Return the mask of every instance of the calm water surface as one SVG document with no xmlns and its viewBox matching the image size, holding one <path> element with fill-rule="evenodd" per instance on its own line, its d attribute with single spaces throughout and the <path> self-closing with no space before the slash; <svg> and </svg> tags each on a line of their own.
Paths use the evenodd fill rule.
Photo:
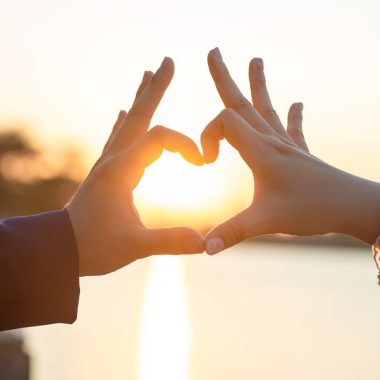
<svg viewBox="0 0 380 380">
<path fill-rule="evenodd" d="M 160 330 L 157 355 L 163 357 L 170 363 L 170 345 L 176 344 L 172 337 L 183 338 L 187 334 L 178 334 L 164 323 L 172 318 L 175 307 L 186 308 L 190 331 L 186 380 L 263 379 L 307 379 L 378 380 L 380 376 L 379 364 L 380 342 L 380 289 L 376 284 L 376 270 L 369 250 L 350 248 L 332 248 L 259 244 L 246 244 L 232 249 L 218 256 L 166 257 L 138 262 L 108 277 L 83 279 L 81 283 L 81 296 L 78 320 L 73 326 L 57 325 L 26 329 L 28 349 L 33 356 L 33 380 L 140 379 L 141 371 L 139 357 L 140 343 L 144 335 L 143 316 L 145 295 L 152 273 L 168 270 L 164 275 L 168 282 L 165 287 L 158 287 L 154 293 L 155 307 L 149 309 L 150 319 L 161 318 L 162 326 L 155 330 Z M 151 379 L 170 379 L 164 365 Z M 178 299 L 172 298 L 178 288 L 185 294 L 185 303 L 178 303 Z M 177 276 L 171 276 L 169 271 L 177 271 Z"/>
</svg>

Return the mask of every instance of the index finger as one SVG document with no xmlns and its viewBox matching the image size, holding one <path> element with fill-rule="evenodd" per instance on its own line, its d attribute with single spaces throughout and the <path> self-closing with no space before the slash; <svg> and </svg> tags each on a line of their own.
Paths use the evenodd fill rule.
<svg viewBox="0 0 380 380">
<path fill-rule="evenodd" d="M 119 129 L 117 135 L 111 148 L 113 152 L 124 149 L 143 135 L 149 128 L 151 120 L 171 81 L 174 75 L 174 63 L 171 58 L 165 57 L 160 67 L 151 79 L 149 84 L 139 96 L 134 103 L 131 109 L 129 110 L 128 115 L 123 124 Z"/>
<path fill-rule="evenodd" d="M 266 80 L 264 72 L 264 64 L 262 58 L 255 58 L 251 60 L 249 67 L 249 77 L 253 104 L 255 108 L 260 114 L 277 133 L 284 137 L 288 139 L 288 137 L 282 124 L 280 119 L 277 114 L 272 104 L 266 84 Z"/>
<path fill-rule="evenodd" d="M 195 165 L 201 166 L 204 162 L 203 158 L 195 142 L 190 138 L 179 132 L 160 126 L 156 126 L 149 131 L 139 140 L 134 143 L 130 148 L 118 155 L 117 159 L 117 167 L 127 173 L 123 175 L 129 187 L 134 188 L 138 183 L 144 172 L 145 168 L 157 160 L 162 153 L 164 149 L 171 152 L 179 152 L 184 159 Z M 119 175 L 121 171 L 117 170 Z"/>
<path fill-rule="evenodd" d="M 208 63 L 210 72 L 218 92 L 226 108 L 232 108 L 249 123 L 253 127 L 259 131 L 265 133 L 270 132 L 270 127 L 262 123 L 263 119 L 254 108 L 252 104 L 246 99 L 230 75 L 218 48 L 217 48 L 209 52 L 208 59 Z"/>
<path fill-rule="evenodd" d="M 253 166 L 253 162 L 258 163 L 265 154 L 263 144 L 261 143 L 263 136 L 254 129 L 237 113 L 231 109 L 225 109 L 213 120 L 205 128 L 201 135 L 201 141 L 205 163 L 210 163 L 216 160 L 219 152 L 219 141 L 225 139 L 239 152 L 243 159 L 252 170 Z"/>
</svg>

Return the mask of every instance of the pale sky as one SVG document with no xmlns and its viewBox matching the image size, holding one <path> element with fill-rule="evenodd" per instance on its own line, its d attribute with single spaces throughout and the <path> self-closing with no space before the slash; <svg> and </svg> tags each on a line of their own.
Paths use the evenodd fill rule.
<svg viewBox="0 0 380 380">
<path fill-rule="evenodd" d="M 311 1 L 292 0 L 246 1 L 175 1 L 67 0 L 63 2 L 43 0 L 0 0 L 0 125 L 26 124 L 31 134 L 44 144 L 57 144 L 67 139 L 97 155 L 120 109 L 129 107 L 144 69 L 156 70 L 165 55 L 171 56 L 177 65 L 175 78 L 152 123 L 162 124 L 185 133 L 197 140 L 202 128 L 223 108 L 207 70 L 206 57 L 208 50 L 216 46 L 220 48 L 233 76 L 248 97 L 249 87 L 247 72 L 249 60 L 256 56 L 264 59 L 268 84 L 274 105 L 280 115 L 285 118 L 289 104 L 295 101 L 304 102 L 304 130 L 312 153 L 334 165 L 368 178 L 380 180 L 380 160 L 377 149 L 380 139 L 380 54 L 379 50 L 380 30 L 380 3 L 374 0 L 354 1 L 333 0 Z M 192 187 L 195 194 L 210 193 L 197 207 L 204 210 L 205 204 L 216 212 L 225 193 L 229 192 L 229 203 L 236 202 L 226 213 L 246 202 L 250 195 L 248 174 L 236 153 L 224 146 L 221 160 L 212 167 L 203 170 L 203 174 L 171 159 L 180 170 L 188 175 L 177 178 L 183 186 Z M 140 190 L 145 203 L 155 203 L 150 190 Z M 152 169 L 150 184 L 157 184 L 161 175 Z M 187 191 L 188 198 L 177 197 L 177 204 L 187 203 L 190 195 Z M 184 193 L 183 188 L 176 188 L 172 194 Z M 161 202 L 161 206 L 167 207 L 169 202 Z M 169 179 L 175 175 L 166 172 Z M 220 196 L 212 195 L 216 190 Z"/>
</svg>

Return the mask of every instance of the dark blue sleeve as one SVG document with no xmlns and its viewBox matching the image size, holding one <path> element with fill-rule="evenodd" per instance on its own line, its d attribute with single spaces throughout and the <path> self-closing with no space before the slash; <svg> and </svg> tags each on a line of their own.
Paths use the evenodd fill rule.
<svg viewBox="0 0 380 380">
<path fill-rule="evenodd" d="M 77 248 L 70 220 L 65 209 L 31 216 L 10 218 L 0 221 L 0 331 L 23 327 L 55 323 L 73 323 L 76 319 L 79 296 L 79 273 Z"/>
</svg>

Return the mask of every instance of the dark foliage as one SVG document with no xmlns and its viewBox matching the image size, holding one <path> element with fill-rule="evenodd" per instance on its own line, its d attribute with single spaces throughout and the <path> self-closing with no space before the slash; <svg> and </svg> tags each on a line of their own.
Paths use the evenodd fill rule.
<svg viewBox="0 0 380 380">
<path fill-rule="evenodd" d="M 70 178 L 70 173 L 64 173 L 60 172 L 48 178 L 44 178 L 38 179 L 38 172 L 36 178 L 28 182 L 8 177 L 5 173 L 7 158 L 12 157 L 12 160 L 21 160 L 26 158 L 30 161 L 38 161 L 41 152 L 36 149 L 20 131 L 12 131 L 10 132 L 4 132 L 0 134 L 0 217 L 4 217 L 14 215 L 24 215 L 62 208 L 70 198 L 78 187 L 78 183 Z"/>
</svg>

